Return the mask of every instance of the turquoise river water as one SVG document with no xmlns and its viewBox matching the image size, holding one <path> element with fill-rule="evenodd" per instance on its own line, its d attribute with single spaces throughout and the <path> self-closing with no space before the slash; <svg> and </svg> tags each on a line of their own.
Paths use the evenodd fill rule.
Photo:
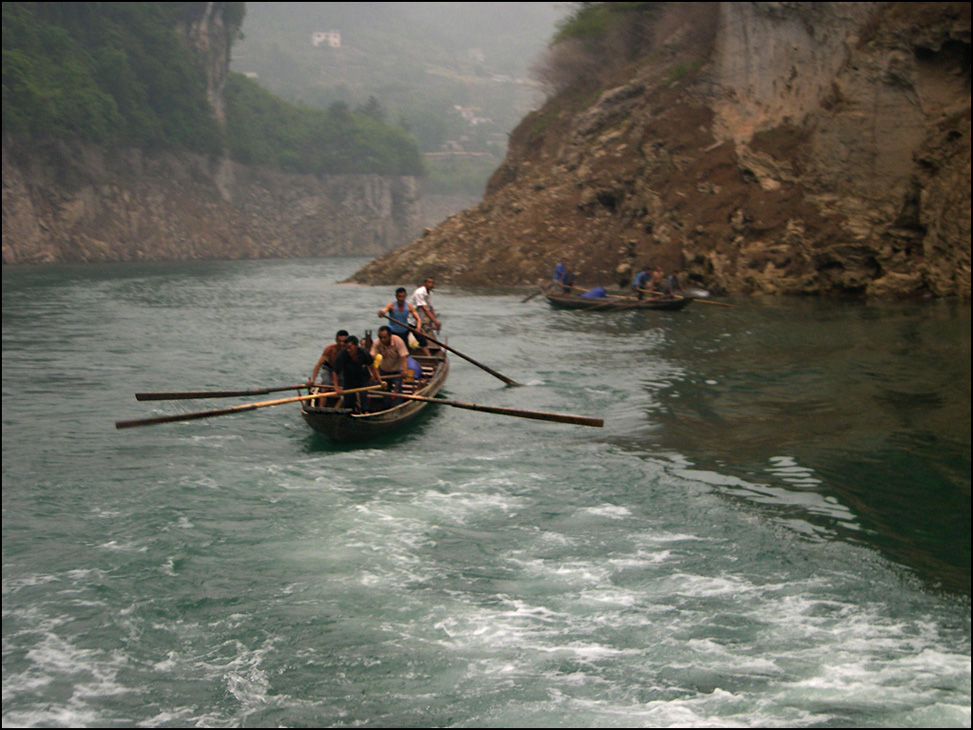
<svg viewBox="0 0 973 730">
<path fill-rule="evenodd" d="M 118 431 L 114 421 L 234 405 L 248 399 L 137 403 L 137 391 L 255 387 L 302 382 L 335 329 L 374 330 L 394 288 L 338 284 L 365 262 L 359 258 L 298 261 L 3 267 L 3 702 L 3 726 L 126 726 L 863 727 L 970 727 L 970 305 L 950 302 L 889 303 L 807 300 L 728 300 L 732 308 L 698 302 L 677 313 L 556 311 L 523 290 L 436 289 L 449 345 L 522 384 L 512 388 L 457 356 L 444 395 L 456 401 L 605 418 L 599 429 L 431 406 L 411 431 L 361 446 L 334 446 L 309 430 L 294 403 L 222 417 Z"/>
</svg>

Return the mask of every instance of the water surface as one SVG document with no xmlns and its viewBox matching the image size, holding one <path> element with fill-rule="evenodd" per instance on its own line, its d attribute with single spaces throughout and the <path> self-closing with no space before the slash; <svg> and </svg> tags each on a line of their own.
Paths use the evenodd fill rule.
<svg viewBox="0 0 973 730">
<path fill-rule="evenodd" d="M 269 726 L 970 726 L 970 307 L 956 303 L 888 304 L 807 300 L 733 301 L 735 307 L 695 304 L 683 312 L 584 313 L 557 311 L 519 291 L 436 290 L 450 345 L 524 385 L 513 388 L 457 357 L 445 396 L 466 402 L 603 417 L 606 427 L 597 430 L 434 406 L 410 432 L 358 447 L 334 446 L 308 430 L 294 404 L 212 419 L 117 431 L 115 420 L 234 405 L 242 400 L 136 403 L 135 391 L 250 387 L 301 382 L 338 326 L 360 333 L 383 324 L 375 315 L 395 288 L 339 285 L 363 260 L 3 268 L 3 725 Z"/>
</svg>

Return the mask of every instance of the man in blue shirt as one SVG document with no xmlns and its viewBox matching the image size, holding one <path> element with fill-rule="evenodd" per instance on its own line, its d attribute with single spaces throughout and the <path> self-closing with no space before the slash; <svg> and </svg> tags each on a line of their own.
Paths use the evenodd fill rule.
<svg viewBox="0 0 973 730">
<path fill-rule="evenodd" d="M 637 298 L 641 300 L 644 296 L 645 290 L 649 289 L 652 279 L 651 266 L 648 266 L 637 273 L 632 283 L 632 289 L 637 293 Z"/>
<path fill-rule="evenodd" d="M 406 300 L 407 292 L 404 287 L 398 287 L 395 292 L 395 300 L 386 304 L 378 313 L 378 317 L 391 319 L 390 324 L 392 334 L 399 336 L 408 347 L 410 326 L 421 332 L 422 324 L 422 319 L 418 312 L 417 308 Z M 420 347 L 424 355 L 429 355 L 426 339 L 417 335 Z"/>
</svg>

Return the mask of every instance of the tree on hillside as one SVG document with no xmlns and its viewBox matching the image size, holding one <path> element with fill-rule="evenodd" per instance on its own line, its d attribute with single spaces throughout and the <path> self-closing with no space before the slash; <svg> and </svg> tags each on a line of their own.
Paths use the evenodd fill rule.
<svg viewBox="0 0 973 730">
<path fill-rule="evenodd" d="M 3 133 L 25 140 L 60 138 L 154 149 L 184 149 L 199 153 L 220 154 L 227 143 L 231 156 L 243 162 L 276 166 L 289 171 L 322 174 L 355 172 L 419 175 L 423 170 L 417 147 L 404 130 L 385 124 L 385 111 L 374 96 L 357 112 L 342 102 L 325 111 L 286 103 L 239 74 L 230 74 L 226 90 L 227 110 L 226 128 L 220 126 L 209 103 L 197 59 L 177 30 L 208 11 L 208 3 L 10 3 L 3 3 Z M 236 38 L 244 12 L 243 3 L 221 3 L 228 44 Z"/>
</svg>

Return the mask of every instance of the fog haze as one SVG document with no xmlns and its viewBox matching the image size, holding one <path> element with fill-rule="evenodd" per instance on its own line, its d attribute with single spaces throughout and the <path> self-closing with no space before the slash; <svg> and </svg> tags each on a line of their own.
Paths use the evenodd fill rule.
<svg viewBox="0 0 973 730">
<path fill-rule="evenodd" d="M 430 114 L 444 118 L 458 105 L 476 107 L 476 115 L 507 133 L 525 113 L 542 102 L 542 95 L 530 79 L 530 68 L 549 43 L 557 21 L 569 8 L 563 3 L 266 3 L 248 3 L 242 39 L 234 46 L 232 68 L 286 99 L 324 108 L 337 101 L 360 106 L 374 96 L 394 123 L 400 119 L 415 130 L 424 149 L 435 147 L 421 132 Z M 312 43 L 314 32 L 337 32 L 335 47 L 326 42 Z"/>
</svg>

